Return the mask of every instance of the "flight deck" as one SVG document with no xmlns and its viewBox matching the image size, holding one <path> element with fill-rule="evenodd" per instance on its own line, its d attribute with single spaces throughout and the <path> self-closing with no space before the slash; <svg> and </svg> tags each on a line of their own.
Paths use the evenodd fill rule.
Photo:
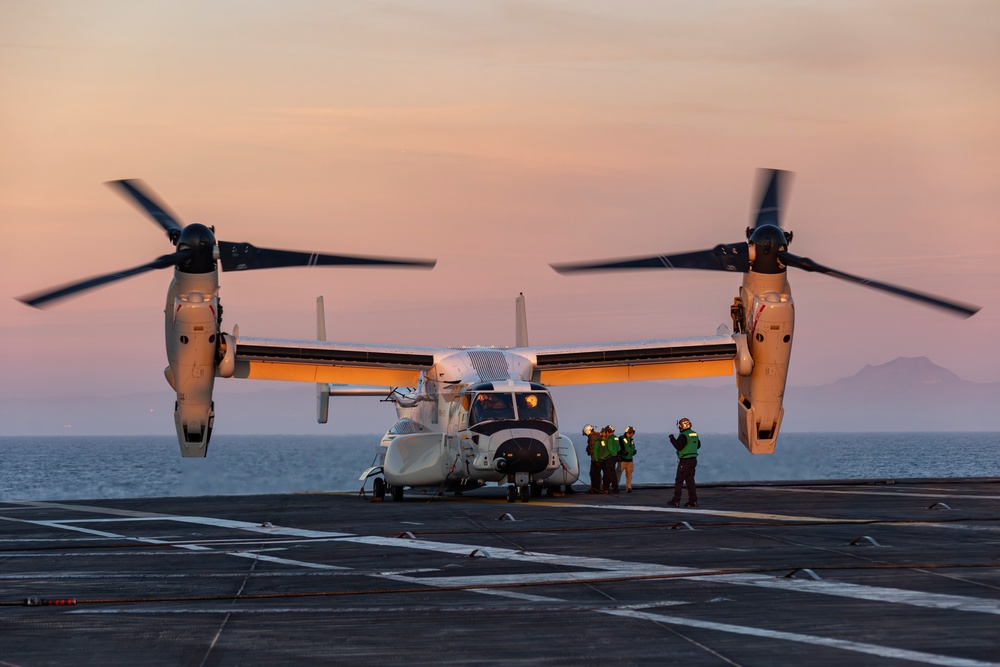
<svg viewBox="0 0 1000 667">
<path fill-rule="evenodd" d="M 509 504 L 501 486 L 459 496 L 408 496 L 374 503 L 370 495 L 331 493 L 245 496 L 0 502 L 0 666 L 9 667 L 78 664 L 125 665 L 343 665 L 596 664 L 777 665 L 1000 665 L 1000 478 L 703 485 L 698 508 L 668 508 L 671 488 L 646 486 L 618 496 L 578 493 Z"/>
</svg>

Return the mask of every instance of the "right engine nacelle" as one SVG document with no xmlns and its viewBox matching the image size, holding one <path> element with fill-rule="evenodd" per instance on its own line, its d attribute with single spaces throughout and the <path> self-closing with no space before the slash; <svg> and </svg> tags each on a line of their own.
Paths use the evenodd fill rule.
<svg viewBox="0 0 1000 667">
<path fill-rule="evenodd" d="M 773 453 L 783 414 L 782 404 L 788 370 L 794 324 L 794 306 L 790 294 L 781 294 L 771 291 L 755 296 L 747 313 L 747 344 L 753 361 L 752 370 L 748 376 L 737 375 L 739 393 L 738 416 L 739 438 L 752 454 Z"/>
</svg>

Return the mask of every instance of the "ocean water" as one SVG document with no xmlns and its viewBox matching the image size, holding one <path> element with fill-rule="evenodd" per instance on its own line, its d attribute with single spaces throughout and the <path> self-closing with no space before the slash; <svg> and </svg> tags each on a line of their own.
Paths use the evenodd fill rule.
<svg viewBox="0 0 1000 667">
<path fill-rule="evenodd" d="M 315 436 L 215 436 L 206 459 L 183 459 L 173 436 L 99 437 L 0 437 L 0 500 L 53 500 L 330 491 L 359 491 L 359 474 L 374 462 L 380 434 Z M 698 469 L 699 482 L 722 482 L 835 479 L 892 479 L 934 477 L 1000 477 L 1000 433 L 894 433 L 850 434 L 836 433 L 782 434 L 775 455 L 751 456 L 733 434 L 704 434 Z M 638 434 L 634 484 L 672 484 L 677 460 L 665 434 Z M 587 475 L 583 436 L 574 436 L 574 441 Z"/>
</svg>

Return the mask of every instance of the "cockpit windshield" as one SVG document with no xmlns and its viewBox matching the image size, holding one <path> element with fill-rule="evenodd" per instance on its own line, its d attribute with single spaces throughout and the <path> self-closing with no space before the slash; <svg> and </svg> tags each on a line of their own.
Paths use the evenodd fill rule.
<svg viewBox="0 0 1000 667">
<path fill-rule="evenodd" d="M 550 394 L 543 392 L 527 392 L 515 394 L 517 405 L 518 419 L 541 419 L 554 422 L 554 414 Z"/>
<path fill-rule="evenodd" d="M 514 419 L 514 412 L 511 394 L 495 393 L 479 393 L 473 402 L 470 413 L 469 424 L 473 425 L 481 422 L 504 419 Z"/>
<path fill-rule="evenodd" d="M 483 392 L 477 394 L 472 402 L 469 418 L 470 426 L 486 421 L 524 419 L 540 419 L 554 422 L 554 413 L 550 396 L 545 392 L 531 392 L 505 393 Z"/>
</svg>

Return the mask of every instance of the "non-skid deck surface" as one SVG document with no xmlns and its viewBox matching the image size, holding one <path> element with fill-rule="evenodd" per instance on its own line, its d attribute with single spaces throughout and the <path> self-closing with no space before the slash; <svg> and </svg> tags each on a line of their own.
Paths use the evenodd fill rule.
<svg viewBox="0 0 1000 667">
<path fill-rule="evenodd" d="M 616 497 L 579 493 L 508 504 L 500 487 L 456 498 L 408 496 L 401 502 L 374 502 L 350 493 L 0 503 L 0 665 L 272 665 L 667 664 L 678 660 L 690 665 L 1000 665 L 1000 480 L 985 479 L 705 486 L 697 509 L 668 508 L 670 489 L 644 488 Z"/>
</svg>

